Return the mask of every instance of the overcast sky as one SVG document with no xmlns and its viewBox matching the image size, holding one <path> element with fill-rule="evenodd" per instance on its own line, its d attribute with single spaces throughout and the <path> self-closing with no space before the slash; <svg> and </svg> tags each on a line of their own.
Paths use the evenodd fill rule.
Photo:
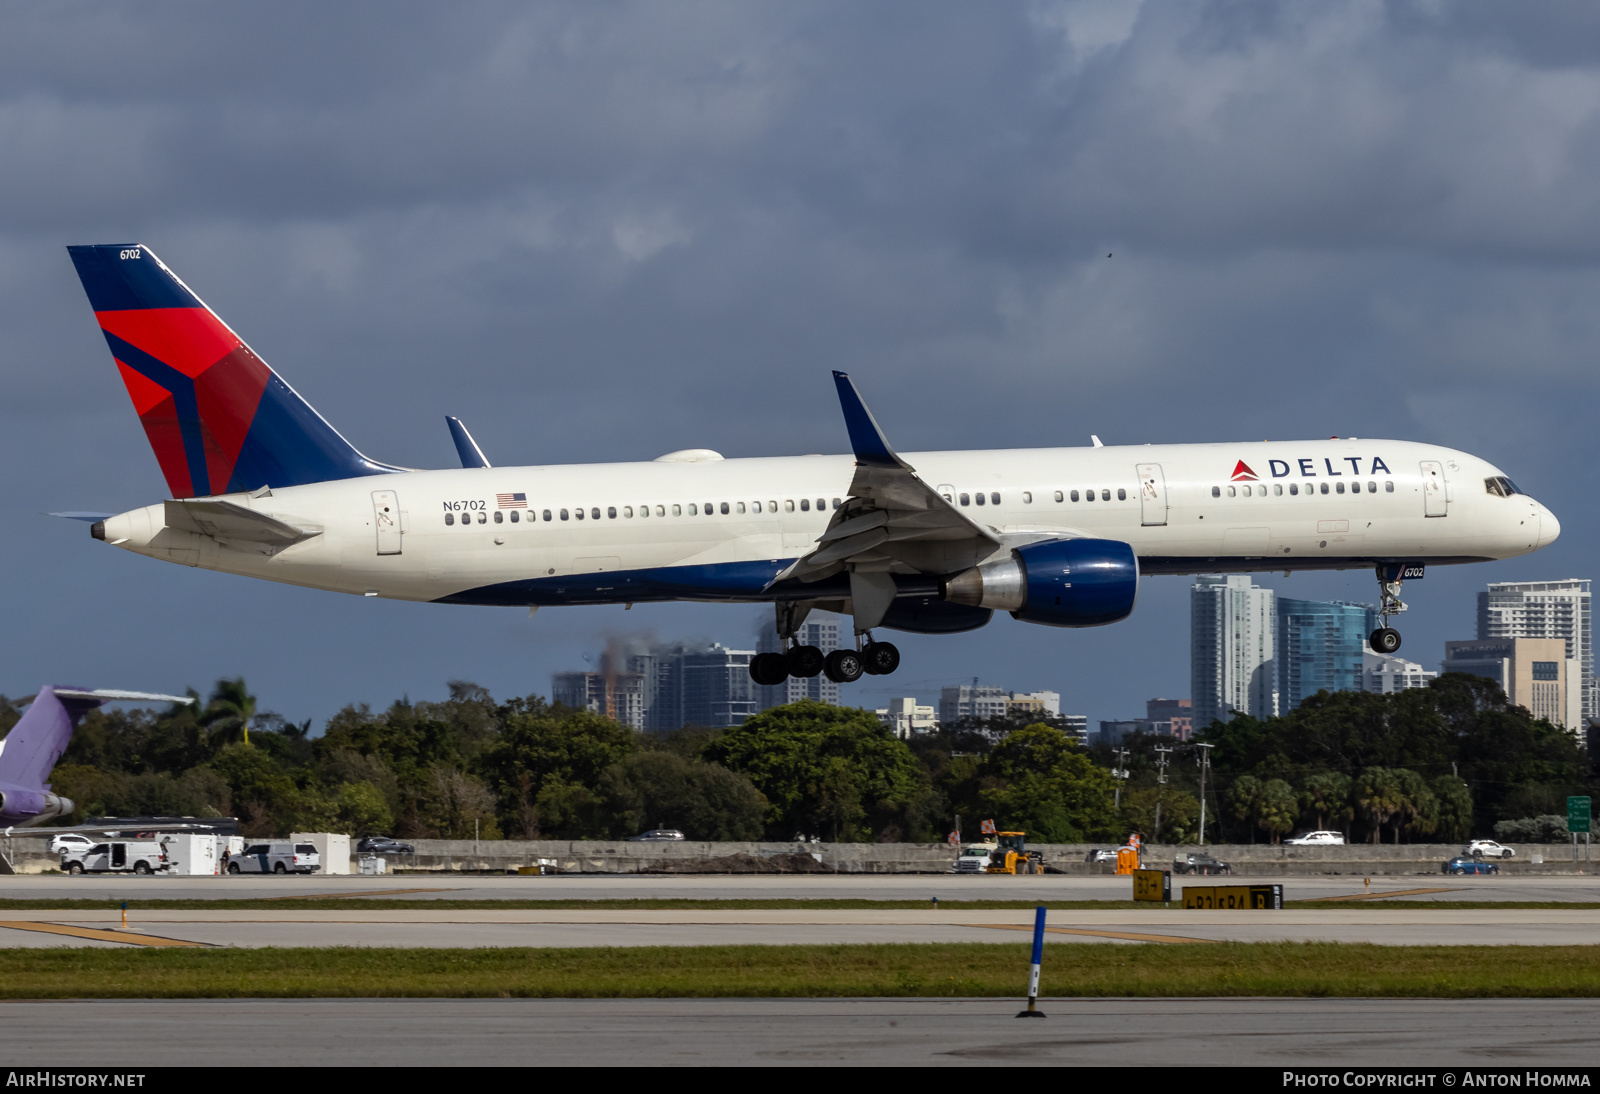
<svg viewBox="0 0 1600 1094">
<path fill-rule="evenodd" d="M 0 8 L 0 446 L 6 495 L 0 692 L 24 695 L 46 681 L 169 690 L 242 673 L 267 707 L 319 725 L 344 702 L 443 697 L 447 678 L 474 679 L 500 696 L 548 691 L 551 672 L 583 666 L 612 633 L 703 634 L 747 649 L 771 613 L 752 607 L 652 606 L 525 611 L 390 603 L 289 588 L 159 563 L 91 542 L 85 526 L 39 515 L 52 509 L 122 510 L 162 500 L 166 489 L 63 248 L 70 243 L 147 243 L 354 443 L 374 458 L 428 468 L 456 463 L 443 415 L 461 415 L 495 464 L 642 459 L 689 446 L 740 456 L 846 450 L 829 369 L 849 370 L 898 449 L 981 447 L 1367 436 L 1447 443 L 1493 460 L 1563 520 L 1562 540 L 1532 558 L 1439 571 L 1408 587 L 1404 655 L 1436 668 L 1446 639 L 1473 637 L 1474 594 L 1486 581 L 1595 575 L 1597 352 L 1600 346 L 1600 8 L 1591 4 L 1179 3 L 390 3 L 7 4 Z M 998 621 L 968 636 L 903 638 L 901 672 L 845 689 L 866 706 L 972 677 L 1021 690 L 1049 688 L 1090 719 L 1140 716 L 1146 697 L 1189 695 L 1187 580 L 1152 578 L 1128 622 L 1080 632 Z M 1374 600 L 1369 573 L 1263 578 L 1287 596 Z"/>
</svg>

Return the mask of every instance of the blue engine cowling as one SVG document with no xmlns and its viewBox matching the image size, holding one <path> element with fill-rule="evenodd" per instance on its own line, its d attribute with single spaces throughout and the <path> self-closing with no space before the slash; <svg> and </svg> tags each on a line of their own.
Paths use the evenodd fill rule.
<svg viewBox="0 0 1600 1094">
<path fill-rule="evenodd" d="M 1009 558 L 987 563 L 945 580 L 942 591 L 945 600 L 973 607 L 1006 610 L 1021 621 L 1053 626 L 1080 627 L 1104 625 L 1125 619 L 1134 609 L 1138 583 L 1138 563 L 1130 543 L 1097 539 L 1063 539 L 1041 542 L 1014 550 Z"/>
</svg>

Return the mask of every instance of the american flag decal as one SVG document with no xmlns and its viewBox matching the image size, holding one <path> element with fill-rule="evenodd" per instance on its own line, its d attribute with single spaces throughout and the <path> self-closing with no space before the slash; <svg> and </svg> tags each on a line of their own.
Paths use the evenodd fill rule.
<svg viewBox="0 0 1600 1094">
<path fill-rule="evenodd" d="M 527 508 L 527 498 L 525 493 L 497 493 L 497 505 L 498 509 L 519 508 Z"/>
</svg>

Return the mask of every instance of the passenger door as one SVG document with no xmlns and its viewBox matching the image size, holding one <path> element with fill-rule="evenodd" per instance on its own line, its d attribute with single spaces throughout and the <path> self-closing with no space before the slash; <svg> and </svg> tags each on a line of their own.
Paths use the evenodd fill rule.
<svg viewBox="0 0 1600 1094">
<path fill-rule="evenodd" d="M 376 532 L 376 552 L 379 556 L 390 555 L 400 555 L 402 551 L 400 517 L 397 493 L 392 490 L 372 491 L 373 521 Z"/>
<path fill-rule="evenodd" d="M 1162 469 L 1159 464 L 1139 464 L 1136 469 L 1140 480 L 1141 514 L 1142 526 L 1163 526 L 1167 524 L 1167 511 L 1168 507 Z"/>
<path fill-rule="evenodd" d="M 1448 512 L 1448 502 L 1447 487 L 1442 464 L 1437 461 L 1422 461 L 1420 465 L 1426 517 L 1445 517 Z"/>
<path fill-rule="evenodd" d="M 125 843 L 117 842 L 111 844 L 110 869 L 122 869 L 127 867 L 127 847 Z"/>
</svg>

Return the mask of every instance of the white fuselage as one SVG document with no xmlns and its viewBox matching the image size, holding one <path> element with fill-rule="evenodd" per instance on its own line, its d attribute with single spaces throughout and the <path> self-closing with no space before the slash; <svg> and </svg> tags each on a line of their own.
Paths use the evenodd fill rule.
<svg viewBox="0 0 1600 1094">
<path fill-rule="evenodd" d="M 261 495 L 227 495 L 227 500 L 319 534 L 276 552 L 167 526 L 161 504 L 105 520 L 104 539 L 131 551 L 200 567 L 321 589 L 404 600 L 535 605 L 681 599 L 771 601 L 768 584 L 784 565 L 812 549 L 853 480 L 853 456 L 818 456 L 414 471 L 277 489 Z M 1501 471 L 1467 453 L 1413 442 L 1345 439 L 1320 441 L 906 453 L 903 459 L 964 514 L 1011 546 L 1050 535 L 1127 541 L 1147 574 L 1347 568 L 1379 562 L 1454 563 L 1506 558 L 1531 552 L 1555 539 L 1560 526 L 1548 509 L 1527 495 L 1500 496 L 1484 485 Z M 399 510 L 396 527 L 384 527 L 380 500 Z"/>
</svg>

